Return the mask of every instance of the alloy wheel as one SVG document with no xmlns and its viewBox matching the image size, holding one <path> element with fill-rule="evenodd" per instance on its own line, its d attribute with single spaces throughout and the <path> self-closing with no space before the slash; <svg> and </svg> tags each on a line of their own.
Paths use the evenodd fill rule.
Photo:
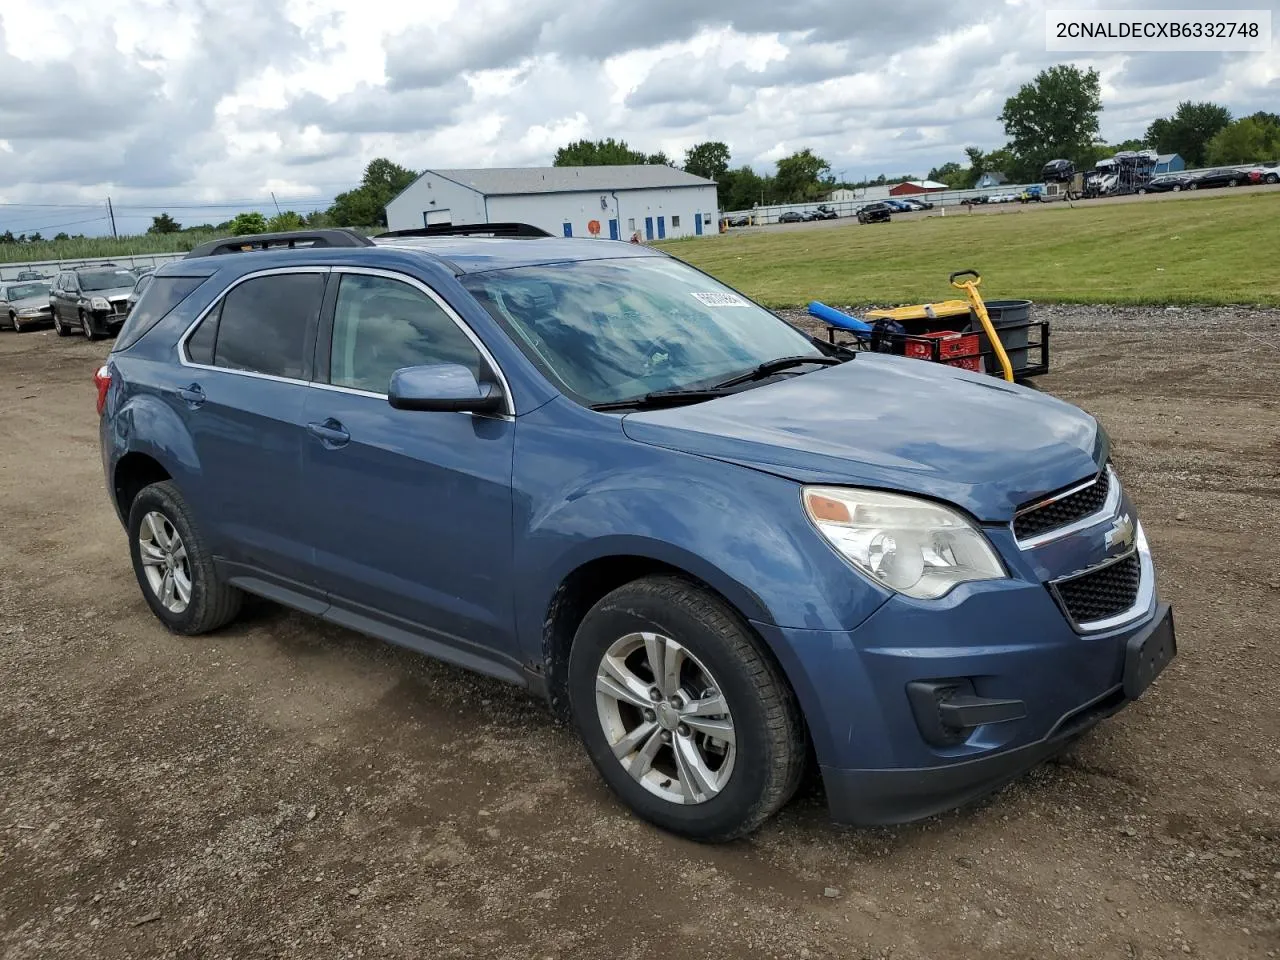
<svg viewBox="0 0 1280 960">
<path fill-rule="evenodd" d="M 159 601 L 170 613 L 179 614 L 185 611 L 191 600 L 192 590 L 192 576 L 186 548 L 176 528 L 163 514 L 153 510 L 143 517 L 138 534 L 139 555 L 148 584 Z"/>
<path fill-rule="evenodd" d="M 86 339 L 92 339 L 93 337 L 92 326 L 87 314 L 81 313 L 80 317 L 82 332 Z"/>
<path fill-rule="evenodd" d="M 597 668 L 596 701 L 598 719 L 614 755 L 633 779 L 655 796 L 676 804 L 698 804 L 712 799 L 722 791 L 732 775 L 737 751 L 733 718 L 717 680 L 693 653 L 671 638 L 651 631 L 625 634 L 609 647 Z"/>
</svg>

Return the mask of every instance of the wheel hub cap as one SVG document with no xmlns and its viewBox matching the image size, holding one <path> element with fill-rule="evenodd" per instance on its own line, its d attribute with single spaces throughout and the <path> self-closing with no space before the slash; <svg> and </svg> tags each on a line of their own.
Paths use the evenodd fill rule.
<svg viewBox="0 0 1280 960">
<path fill-rule="evenodd" d="M 721 792 L 733 774 L 737 750 L 733 720 L 716 678 L 692 653 L 670 637 L 650 632 L 637 632 L 623 636 L 609 647 L 597 668 L 597 715 L 612 751 L 624 769 L 649 792 L 672 803 L 695 804 L 708 801 Z"/>
<path fill-rule="evenodd" d="M 176 614 L 182 613 L 190 603 L 192 590 L 191 570 L 185 546 L 176 528 L 163 514 L 153 511 L 144 516 L 138 534 L 139 553 L 145 578 L 152 592 L 166 610 Z"/>
</svg>

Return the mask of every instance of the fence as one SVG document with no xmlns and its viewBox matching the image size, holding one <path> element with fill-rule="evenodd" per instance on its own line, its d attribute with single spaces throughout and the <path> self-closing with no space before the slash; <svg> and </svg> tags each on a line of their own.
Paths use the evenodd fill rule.
<svg viewBox="0 0 1280 960">
<path fill-rule="evenodd" d="M 96 258 L 33 261 L 24 263 L 0 263 L 0 281 L 8 281 L 15 280 L 20 272 L 34 271 L 49 279 L 61 271 L 72 268 L 114 265 L 130 267 L 157 266 L 164 263 L 183 258 L 186 253 L 173 253 L 169 254 L 153 254 Z"/>
</svg>

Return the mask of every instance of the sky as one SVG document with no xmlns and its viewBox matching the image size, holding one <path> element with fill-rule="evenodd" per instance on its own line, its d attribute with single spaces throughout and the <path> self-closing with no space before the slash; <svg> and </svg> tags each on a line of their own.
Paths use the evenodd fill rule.
<svg viewBox="0 0 1280 960">
<path fill-rule="evenodd" d="M 687 147 L 708 139 L 728 142 L 734 166 L 747 163 L 764 173 L 779 158 L 811 146 L 842 180 L 915 172 L 962 157 L 966 144 L 993 150 L 1006 141 L 997 118 L 1005 99 L 1043 68 L 1065 60 L 1101 70 L 1103 95 L 1102 136 L 1110 143 L 1141 135 L 1152 118 L 1170 114 L 1181 99 L 1213 100 L 1242 115 L 1261 109 L 1280 112 L 1280 53 L 1068 55 L 1045 52 L 1044 9 L 1215 7 L 1209 0 L 1102 0 L 634 0 L 1 0 L 0 5 L 0 232 L 109 234 L 105 202 L 111 196 L 119 232 L 140 233 L 162 209 L 186 224 L 226 220 L 237 210 L 287 208 L 303 211 L 326 207 L 335 194 L 356 184 L 367 161 L 382 155 L 411 168 L 549 165 L 557 147 L 578 138 L 616 137 L 645 152 L 661 150 L 678 163 Z M 1242 0 L 1238 5 L 1280 11 L 1280 0 Z"/>
</svg>

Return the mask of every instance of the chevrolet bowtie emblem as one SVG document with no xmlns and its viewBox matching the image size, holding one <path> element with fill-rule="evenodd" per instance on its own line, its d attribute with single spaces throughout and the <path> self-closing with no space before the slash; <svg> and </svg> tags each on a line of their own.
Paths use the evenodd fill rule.
<svg viewBox="0 0 1280 960">
<path fill-rule="evenodd" d="M 1111 529 L 1106 533 L 1105 543 L 1108 550 L 1117 547 L 1127 550 L 1133 545 L 1135 538 L 1135 526 L 1129 514 L 1125 513 L 1114 520 Z"/>
</svg>

